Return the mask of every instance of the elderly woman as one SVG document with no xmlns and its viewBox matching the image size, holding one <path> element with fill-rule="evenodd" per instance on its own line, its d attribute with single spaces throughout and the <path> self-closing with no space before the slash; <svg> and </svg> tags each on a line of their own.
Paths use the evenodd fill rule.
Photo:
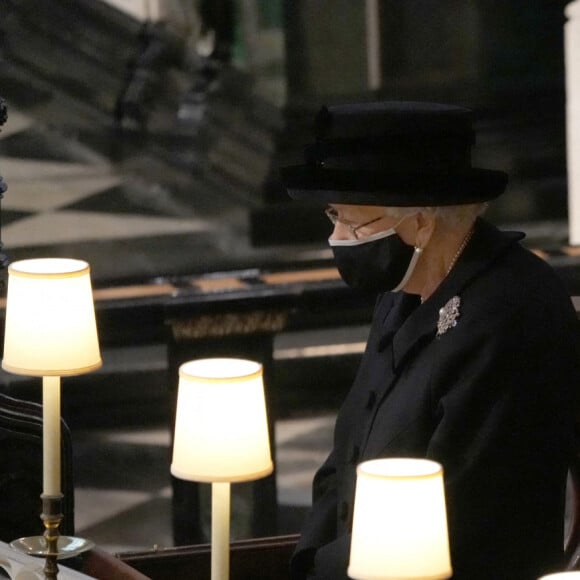
<svg viewBox="0 0 580 580">
<path fill-rule="evenodd" d="M 314 478 L 312 508 L 291 565 L 293 579 L 346 579 L 357 463 L 372 458 L 400 456 L 434 459 L 444 466 L 451 557 L 455 580 L 531 580 L 562 567 L 564 507 L 567 467 L 574 448 L 574 394 L 580 385 L 580 376 L 577 320 L 565 287 L 547 264 L 519 244 L 524 234 L 502 232 L 481 217 L 487 202 L 504 192 L 508 178 L 501 172 L 471 167 L 471 148 L 475 138 L 469 109 L 421 103 L 367 103 L 322 109 L 316 120 L 316 142 L 306 150 L 306 164 L 282 169 L 283 179 L 291 197 L 323 204 L 334 228 L 329 240 L 341 276 L 350 286 L 378 294 L 368 343 L 356 379 L 339 412 L 332 451 Z"/>
</svg>

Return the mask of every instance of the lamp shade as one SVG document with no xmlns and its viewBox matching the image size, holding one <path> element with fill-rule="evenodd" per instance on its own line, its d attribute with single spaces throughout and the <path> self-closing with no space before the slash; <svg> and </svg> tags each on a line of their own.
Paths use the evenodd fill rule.
<svg viewBox="0 0 580 580">
<path fill-rule="evenodd" d="M 97 333 L 89 266 L 85 261 L 63 258 L 42 258 L 13 262 L 8 269 L 8 280 L 3 360 L 2 367 L 11 373 L 38 376 L 59 376 L 80 374 L 94 370 L 102 365 Z"/>
<path fill-rule="evenodd" d="M 270 448 L 261 363 L 233 358 L 210 358 L 186 362 L 180 366 L 177 405 L 171 474 L 181 479 L 203 482 L 229 482 L 253 480 L 268 475 L 273 469 Z"/>
<path fill-rule="evenodd" d="M 568 572 L 562 572 L 549 574 L 541 577 L 537 580 L 580 580 L 580 571 L 570 571 Z"/>
<path fill-rule="evenodd" d="M 348 573 L 351 578 L 364 580 L 443 579 L 451 577 L 452 571 L 450 559 L 442 466 L 430 460 L 405 458 L 373 459 L 357 466 L 357 476 L 350 557 Z"/>
</svg>

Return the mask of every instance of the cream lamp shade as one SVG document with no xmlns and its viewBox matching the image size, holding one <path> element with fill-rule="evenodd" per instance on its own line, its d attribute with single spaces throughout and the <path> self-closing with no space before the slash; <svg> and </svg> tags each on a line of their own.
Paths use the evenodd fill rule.
<svg viewBox="0 0 580 580">
<path fill-rule="evenodd" d="M 2 366 L 7 372 L 36 376 L 57 376 L 82 374 L 99 368 L 102 363 L 97 333 L 89 265 L 84 261 L 65 258 L 42 258 L 19 261 L 9 264 L 3 362 Z"/>
<path fill-rule="evenodd" d="M 357 468 L 357 476 L 350 557 L 347 575 L 357 580 L 445 579 L 452 576 L 449 548 L 442 466 L 430 460 L 406 458 L 388 458 L 363 462 Z"/>
<path fill-rule="evenodd" d="M 171 473 L 181 479 L 202 482 L 231 482 L 252 480 L 266 476 L 273 471 L 261 363 L 233 358 L 209 358 L 190 361 L 180 366 L 179 374 L 178 394 Z"/>
<path fill-rule="evenodd" d="M 541 577 L 537 580 L 580 580 L 580 571 L 570 571 L 568 572 L 562 572 L 549 574 Z"/>
</svg>

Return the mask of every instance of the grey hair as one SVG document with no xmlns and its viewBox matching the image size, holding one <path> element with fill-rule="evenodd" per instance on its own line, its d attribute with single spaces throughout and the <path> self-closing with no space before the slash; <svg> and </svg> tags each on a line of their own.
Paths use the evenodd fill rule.
<svg viewBox="0 0 580 580">
<path fill-rule="evenodd" d="M 444 206 L 432 207 L 434 206 L 422 207 L 385 207 L 385 214 L 390 217 L 401 218 L 422 211 L 433 215 L 445 225 L 452 229 L 470 225 L 475 219 L 486 211 L 488 204 L 484 203 Z"/>
</svg>

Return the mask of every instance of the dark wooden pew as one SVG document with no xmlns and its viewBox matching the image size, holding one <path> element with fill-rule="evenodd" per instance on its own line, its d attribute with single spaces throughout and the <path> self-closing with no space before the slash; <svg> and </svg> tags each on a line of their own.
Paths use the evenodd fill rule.
<svg viewBox="0 0 580 580">
<path fill-rule="evenodd" d="M 0 476 L 0 512 L 2 516 L 0 523 L 0 540 L 7 543 L 24 536 L 42 535 L 45 529 L 41 517 L 42 506 L 41 499 L 43 478 L 42 407 L 35 403 L 14 398 L 0 392 L 0 462 L 2 469 Z M 63 498 L 62 508 L 64 517 L 59 530 L 62 535 L 74 535 L 74 490 L 71 433 L 66 423 L 61 420 L 61 475 Z"/>
<path fill-rule="evenodd" d="M 230 555 L 230 580 L 283 580 L 289 577 L 289 561 L 298 539 L 297 534 L 231 542 Z M 154 580 L 211 580 L 211 548 L 209 544 L 198 545 L 141 552 L 121 553 L 116 555 L 121 561 Z"/>
</svg>

